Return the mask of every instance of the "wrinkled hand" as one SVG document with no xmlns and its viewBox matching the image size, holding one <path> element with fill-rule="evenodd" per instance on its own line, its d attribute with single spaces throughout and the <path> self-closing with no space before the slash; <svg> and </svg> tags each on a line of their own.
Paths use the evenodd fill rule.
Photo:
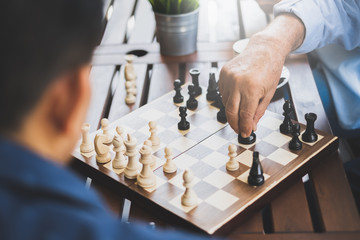
<svg viewBox="0 0 360 240">
<path fill-rule="evenodd" d="M 252 130 L 256 130 L 257 124 L 259 120 L 263 115 L 273 96 L 280 78 L 281 73 L 285 58 L 285 55 L 278 52 L 278 48 L 272 44 L 265 41 L 259 41 L 255 38 L 252 38 L 245 50 L 239 55 L 227 63 L 222 69 L 220 73 L 219 84 L 219 90 L 222 95 L 224 105 L 226 109 L 227 120 L 232 128 L 244 137 L 250 136 Z"/>
</svg>

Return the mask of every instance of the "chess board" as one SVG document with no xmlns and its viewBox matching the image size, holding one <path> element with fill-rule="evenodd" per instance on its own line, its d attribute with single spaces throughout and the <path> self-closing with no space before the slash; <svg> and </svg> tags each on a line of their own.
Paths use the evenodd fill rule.
<svg viewBox="0 0 360 240">
<path fill-rule="evenodd" d="M 97 164 L 100 170 L 126 188 L 132 197 L 139 199 L 146 205 L 177 220 L 209 234 L 213 234 L 224 231 L 235 222 L 241 220 L 253 209 L 260 206 L 264 199 L 269 199 L 277 191 L 289 183 L 292 177 L 304 174 L 310 165 L 317 161 L 322 156 L 336 150 L 338 146 L 338 139 L 332 135 L 316 130 L 318 134 L 318 140 L 311 144 L 303 142 L 303 149 L 296 151 L 289 150 L 288 146 L 291 136 L 279 133 L 279 127 L 283 120 L 283 116 L 267 111 L 260 121 L 256 132 L 257 138 L 256 143 L 249 145 L 243 145 L 238 143 L 236 134 L 228 124 L 219 123 L 216 119 L 218 109 L 205 99 L 206 88 L 202 87 L 204 93 L 198 97 L 198 107 L 195 111 L 187 110 L 187 119 L 190 123 L 190 129 L 186 131 L 178 131 L 177 124 L 180 120 L 178 106 L 184 105 L 188 97 L 187 88 L 183 87 L 184 104 L 173 104 L 174 91 L 167 94 L 110 124 L 109 128 L 115 135 L 115 128 L 119 125 L 123 126 L 125 131 L 137 139 L 138 150 L 150 135 L 148 122 L 152 120 L 157 122 L 158 132 L 161 142 L 158 147 L 153 147 L 153 151 L 157 161 L 154 171 L 157 183 L 155 188 L 145 189 L 138 186 L 135 180 L 131 180 L 124 178 L 123 169 L 113 169 L 111 162 L 104 164 Z M 191 169 L 195 177 L 193 188 L 198 197 L 198 204 L 193 207 L 185 207 L 181 205 L 181 196 L 184 191 L 182 176 L 185 169 Z M 260 155 L 260 160 L 264 171 L 265 183 L 259 187 L 252 187 L 247 184 L 247 179 L 252 161 L 252 154 L 256 150 Z M 164 151 L 165 146 L 171 146 L 173 150 L 173 157 L 178 170 L 174 173 L 168 174 L 163 172 L 162 166 L 165 162 Z M 240 163 L 240 169 L 231 172 L 226 170 L 226 163 L 228 159 L 228 144 L 234 144 L 238 147 L 236 160 Z M 95 153 L 91 153 L 86 156 L 82 155 L 78 147 L 73 155 L 84 162 L 95 161 Z M 91 133 L 91 139 L 100 131 Z M 305 131 L 305 126 L 301 124 L 301 132 Z M 139 162 L 139 170 L 142 168 Z"/>
</svg>

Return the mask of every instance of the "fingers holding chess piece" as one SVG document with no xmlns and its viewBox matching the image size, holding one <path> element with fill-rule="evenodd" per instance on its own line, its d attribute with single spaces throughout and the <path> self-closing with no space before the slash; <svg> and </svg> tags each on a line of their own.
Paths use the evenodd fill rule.
<svg viewBox="0 0 360 240">
<path fill-rule="evenodd" d="M 163 171 L 166 173 L 172 173 L 177 171 L 177 169 L 176 165 L 173 160 L 172 152 L 172 148 L 170 147 L 165 147 L 165 151 L 164 149 L 165 154 L 166 162 L 163 166 Z"/>
</svg>

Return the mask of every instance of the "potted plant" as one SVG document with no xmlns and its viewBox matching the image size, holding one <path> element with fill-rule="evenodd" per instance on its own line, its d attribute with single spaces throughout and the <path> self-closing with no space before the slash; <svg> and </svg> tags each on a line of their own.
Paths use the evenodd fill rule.
<svg viewBox="0 0 360 240">
<path fill-rule="evenodd" d="M 149 0 L 152 6 L 155 15 L 156 25 L 156 33 L 157 39 L 160 45 L 160 51 L 162 55 L 178 56 L 190 54 L 196 51 L 198 22 L 199 6 L 199 0 Z"/>
</svg>

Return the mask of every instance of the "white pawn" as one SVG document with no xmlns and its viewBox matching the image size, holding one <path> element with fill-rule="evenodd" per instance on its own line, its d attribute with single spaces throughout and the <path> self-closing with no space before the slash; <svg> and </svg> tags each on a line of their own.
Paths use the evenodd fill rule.
<svg viewBox="0 0 360 240">
<path fill-rule="evenodd" d="M 172 148 L 170 147 L 165 147 L 165 151 L 164 149 L 165 154 L 166 162 L 163 166 L 163 171 L 166 173 L 172 173 L 177 171 L 177 169 L 176 165 L 172 160 Z"/>
<path fill-rule="evenodd" d="M 149 125 L 149 130 L 151 134 L 149 138 L 147 139 L 150 140 L 152 142 L 152 146 L 156 146 L 160 145 L 160 139 L 157 135 L 156 132 L 157 134 L 157 123 L 154 121 L 150 121 L 148 125 Z"/>
<path fill-rule="evenodd" d="M 108 144 L 109 140 L 108 136 L 107 136 L 103 134 L 97 134 L 94 140 L 95 149 L 96 153 L 96 159 L 98 163 L 106 163 L 110 161 L 111 160 L 110 149 L 110 144 Z M 111 143 L 111 138 L 110 141 Z"/>
<path fill-rule="evenodd" d="M 151 153 L 152 151 L 150 146 L 144 145 L 140 150 L 141 157 L 140 158 L 140 163 L 142 163 L 142 169 L 140 173 L 137 177 L 137 182 L 140 187 L 145 188 L 150 188 L 156 186 L 156 178 L 153 172 L 150 167 L 151 159 Z"/>
<path fill-rule="evenodd" d="M 94 147 L 91 141 L 90 140 L 89 134 L 90 124 L 86 123 L 85 122 L 82 126 L 81 130 L 82 134 L 82 142 L 80 146 L 80 152 L 83 153 L 89 153 L 93 151 L 94 151 Z"/>
<path fill-rule="evenodd" d="M 124 73 L 126 82 L 127 81 L 132 81 L 136 80 L 137 77 L 136 74 L 133 63 L 134 57 L 134 55 L 130 54 L 129 54 L 125 56 L 125 59 L 127 63 L 125 64 L 125 68 Z"/>
<path fill-rule="evenodd" d="M 194 177 L 192 171 L 188 169 L 184 171 L 183 177 L 184 183 L 183 181 L 183 186 L 186 188 L 184 193 L 181 197 L 181 201 L 182 205 L 189 207 L 191 207 L 197 205 L 197 201 L 198 202 L 196 193 L 192 189 Z"/>
<path fill-rule="evenodd" d="M 117 134 L 122 138 L 122 142 L 121 151 L 124 153 L 126 150 L 126 146 L 125 148 L 124 142 L 126 135 L 125 137 L 125 132 L 123 126 L 117 126 L 116 129 Z"/>
<path fill-rule="evenodd" d="M 110 133 L 108 128 L 109 126 L 109 122 L 107 118 L 103 118 L 101 121 L 101 128 L 103 132 L 103 134 L 107 136 L 109 140 L 110 141 L 106 143 L 110 143 L 111 144 L 113 136 Z"/>
<path fill-rule="evenodd" d="M 151 163 L 150 164 L 151 169 L 155 169 L 156 165 L 156 160 L 155 156 L 151 154 Z M 144 145 L 149 146 L 151 150 L 151 152 L 152 154 L 152 144 L 150 140 L 145 140 L 144 143 Z"/>
<path fill-rule="evenodd" d="M 114 169 L 122 169 L 126 167 L 127 165 L 127 160 L 126 160 L 121 147 L 123 147 L 123 140 L 121 136 L 117 135 L 116 135 L 113 140 L 114 149 L 113 147 L 113 149 L 116 154 L 115 153 L 115 157 L 113 160 L 112 165 Z"/>
<path fill-rule="evenodd" d="M 235 158 L 236 156 L 236 149 L 237 149 L 235 145 L 234 144 L 230 144 L 232 145 L 229 145 L 228 150 L 229 151 L 228 156 L 230 157 L 228 162 L 226 164 L 226 169 L 229 171 L 235 171 L 239 169 L 239 165 L 238 160 L 237 162 Z"/>
<path fill-rule="evenodd" d="M 127 90 L 126 91 L 125 103 L 128 105 L 131 105 L 135 103 L 136 101 L 136 89 L 132 88 L 131 88 Z"/>
<path fill-rule="evenodd" d="M 137 96 L 137 90 L 136 81 L 127 81 L 129 82 L 125 82 L 125 87 L 126 91 L 130 91 L 131 90 L 135 96 L 136 94 Z"/>
<path fill-rule="evenodd" d="M 126 150 L 125 155 L 128 156 L 128 163 L 124 171 L 124 174 L 126 178 L 130 179 L 134 179 L 137 177 L 138 173 L 138 163 L 136 159 L 136 146 L 137 142 L 136 138 L 130 136 L 132 135 L 128 134 L 128 139 L 124 141 L 125 147 L 126 145 Z"/>
</svg>

